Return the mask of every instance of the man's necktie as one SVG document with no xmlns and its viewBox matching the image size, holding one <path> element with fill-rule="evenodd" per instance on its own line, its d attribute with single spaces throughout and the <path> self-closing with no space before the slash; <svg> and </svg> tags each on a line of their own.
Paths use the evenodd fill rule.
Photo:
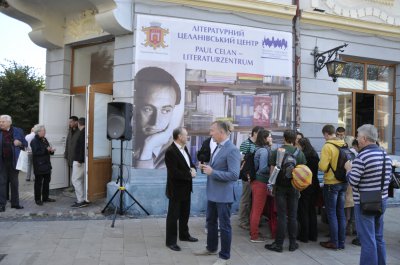
<svg viewBox="0 0 400 265">
<path fill-rule="evenodd" d="M 211 161 L 213 161 L 214 157 L 214 156 L 216 152 L 220 146 L 218 143 L 217 145 L 213 152 L 211 157 Z"/>
</svg>

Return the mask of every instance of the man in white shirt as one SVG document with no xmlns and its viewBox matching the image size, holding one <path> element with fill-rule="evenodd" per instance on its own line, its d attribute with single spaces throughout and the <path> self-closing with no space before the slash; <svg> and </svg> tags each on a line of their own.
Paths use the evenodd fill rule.
<svg viewBox="0 0 400 265">
<path fill-rule="evenodd" d="M 167 176 L 166 195 L 169 200 L 168 212 L 166 222 L 166 246 L 174 251 L 180 251 L 181 249 L 177 244 L 177 236 L 178 232 L 177 225 L 179 219 L 179 240 L 184 241 L 195 242 L 199 240 L 189 235 L 188 222 L 190 212 L 192 185 L 192 180 L 196 175 L 196 170 L 186 146 L 188 134 L 185 128 L 180 127 L 173 130 L 173 138 L 174 142 L 167 148 L 165 155 L 165 162 L 167 169 Z"/>
</svg>

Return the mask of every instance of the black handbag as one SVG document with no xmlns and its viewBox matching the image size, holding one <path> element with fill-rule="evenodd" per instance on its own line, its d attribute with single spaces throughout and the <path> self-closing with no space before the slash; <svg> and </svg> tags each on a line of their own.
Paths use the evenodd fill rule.
<svg viewBox="0 0 400 265">
<path fill-rule="evenodd" d="M 359 191 L 360 197 L 360 206 L 362 213 L 362 214 L 372 216 L 378 216 L 382 214 L 382 192 L 385 178 L 386 168 L 386 157 L 384 151 L 383 153 L 383 166 L 381 182 L 381 189 L 376 191 Z"/>
<path fill-rule="evenodd" d="M 390 187 L 396 189 L 400 189 L 400 174 L 399 172 L 395 172 L 393 169 L 392 171 L 390 183 Z"/>
</svg>

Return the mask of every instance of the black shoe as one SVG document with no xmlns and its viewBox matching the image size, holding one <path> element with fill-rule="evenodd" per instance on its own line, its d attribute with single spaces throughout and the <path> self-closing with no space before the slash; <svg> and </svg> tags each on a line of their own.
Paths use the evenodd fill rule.
<svg viewBox="0 0 400 265">
<path fill-rule="evenodd" d="M 271 244 L 266 244 L 265 247 L 266 249 L 277 252 L 283 252 L 283 250 L 282 246 L 278 245 L 278 244 L 274 242 Z"/>
<path fill-rule="evenodd" d="M 48 199 L 43 200 L 43 202 L 54 202 L 57 200 L 50 198 L 46 198 Z"/>
<path fill-rule="evenodd" d="M 325 241 L 327 242 L 322 242 L 318 243 L 321 244 L 319 245 L 325 248 L 336 250 L 338 249 L 336 245 L 333 243 L 329 241 Z"/>
<path fill-rule="evenodd" d="M 294 244 L 290 244 L 289 247 L 289 251 L 293 252 L 294 251 L 298 249 L 299 247 L 298 243 L 292 243 Z"/>
<path fill-rule="evenodd" d="M 351 243 L 354 245 L 359 246 L 361 246 L 361 243 L 358 237 L 357 237 L 353 239 Z"/>
<path fill-rule="evenodd" d="M 198 239 L 191 236 L 189 236 L 189 237 L 184 239 L 180 239 L 180 241 L 196 242 L 198 241 Z"/>
<path fill-rule="evenodd" d="M 5 206 L 0 206 L 0 212 L 5 212 Z"/>
<path fill-rule="evenodd" d="M 174 251 L 181 251 L 181 248 L 176 244 L 172 244 L 174 245 L 167 245 L 167 247 Z"/>
<path fill-rule="evenodd" d="M 20 205 L 15 205 L 17 206 L 11 206 L 11 208 L 18 209 L 23 209 L 24 207 Z"/>
<path fill-rule="evenodd" d="M 35 203 L 40 206 L 44 205 L 42 204 L 44 203 L 40 200 L 36 200 Z"/>
</svg>

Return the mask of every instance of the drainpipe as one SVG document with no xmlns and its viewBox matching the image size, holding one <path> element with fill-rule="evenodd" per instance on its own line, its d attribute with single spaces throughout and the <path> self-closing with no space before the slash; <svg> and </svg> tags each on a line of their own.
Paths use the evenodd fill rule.
<svg viewBox="0 0 400 265">
<path fill-rule="evenodd" d="M 301 56 L 300 33 L 300 15 L 299 0 L 293 0 L 293 4 L 295 4 L 297 8 L 296 9 L 296 14 L 293 19 L 293 24 L 294 46 L 294 56 L 295 60 L 294 75 L 294 87 L 295 91 L 294 104 L 295 105 L 294 112 L 294 116 L 295 120 L 294 129 L 300 129 L 300 117 L 301 95 Z"/>
</svg>

